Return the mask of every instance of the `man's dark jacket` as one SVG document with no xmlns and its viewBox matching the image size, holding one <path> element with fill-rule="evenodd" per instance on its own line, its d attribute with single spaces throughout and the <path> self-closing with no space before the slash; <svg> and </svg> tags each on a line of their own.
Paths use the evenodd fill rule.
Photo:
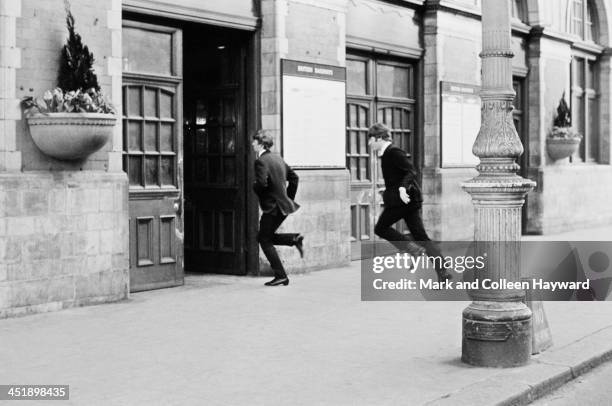
<svg viewBox="0 0 612 406">
<path fill-rule="evenodd" d="M 383 194 L 383 200 L 385 207 L 391 207 L 406 206 L 399 196 L 399 187 L 404 186 L 410 197 L 409 205 L 415 207 L 420 207 L 423 200 L 421 192 L 417 180 L 416 172 L 406 153 L 401 149 L 390 144 L 385 150 L 381 158 L 381 166 L 385 184 L 385 190 Z"/>
<path fill-rule="evenodd" d="M 277 206 L 282 214 L 288 215 L 296 211 L 300 206 L 293 201 L 297 192 L 299 179 L 297 174 L 290 168 L 278 154 L 265 151 L 255 162 L 255 176 L 254 191 L 258 195 L 261 208 L 264 213 L 268 213 L 273 211 Z"/>
</svg>

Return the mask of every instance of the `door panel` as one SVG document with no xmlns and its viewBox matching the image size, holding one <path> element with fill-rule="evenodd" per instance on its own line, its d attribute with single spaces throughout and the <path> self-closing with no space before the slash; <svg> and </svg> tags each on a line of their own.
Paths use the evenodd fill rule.
<svg viewBox="0 0 612 406">
<path fill-rule="evenodd" d="M 378 213 L 376 206 L 372 204 L 376 197 L 376 192 L 373 160 L 368 147 L 368 139 L 367 135 L 368 129 L 371 124 L 371 111 L 372 105 L 369 100 L 349 99 L 347 103 L 347 116 L 346 164 L 351 176 L 351 258 L 361 258 L 362 243 L 374 240 L 374 222 Z"/>
<path fill-rule="evenodd" d="M 133 50 L 129 54 L 132 59 L 126 63 L 123 79 L 123 166 L 129 177 L 130 288 L 131 292 L 179 285 L 183 283 L 183 250 L 182 239 L 183 229 L 181 193 L 182 181 L 180 167 L 182 139 L 181 86 L 180 71 L 176 70 L 165 76 L 134 71 L 147 64 L 137 59 L 146 54 L 133 51 L 139 47 L 138 43 L 125 44 L 125 42 L 147 37 L 147 33 L 155 32 L 172 40 L 165 55 L 171 60 L 158 62 L 179 69 L 175 58 L 181 47 L 181 33 L 179 29 L 125 21 L 124 25 L 134 34 L 124 38 L 124 47 Z M 142 31 L 143 35 L 137 35 L 136 31 Z"/>
</svg>

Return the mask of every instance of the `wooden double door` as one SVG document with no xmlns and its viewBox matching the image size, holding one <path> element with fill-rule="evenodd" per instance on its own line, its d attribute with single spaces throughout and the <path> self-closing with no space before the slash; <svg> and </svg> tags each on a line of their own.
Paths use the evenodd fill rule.
<svg viewBox="0 0 612 406">
<path fill-rule="evenodd" d="M 245 242 L 246 238 L 245 216 L 246 210 L 246 167 L 247 161 L 244 103 L 244 47 L 239 42 L 227 44 L 223 49 L 208 35 L 203 35 L 198 28 L 183 28 L 124 20 L 123 35 L 124 70 L 123 77 L 123 166 L 129 177 L 130 290 L 138 291 L 183 284 L 184 271 L 246 274 Z"/>
</svg>

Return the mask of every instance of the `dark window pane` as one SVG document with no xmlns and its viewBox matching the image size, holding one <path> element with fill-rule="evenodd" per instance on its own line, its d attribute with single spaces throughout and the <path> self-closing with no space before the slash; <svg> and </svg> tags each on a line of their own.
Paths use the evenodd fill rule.
<svg viewBox="0 0 612 406">
<path fill-rule="evenodd" d="M 353 128 L 357 126 L 357 106 L 353 104 L 349 105 L 348 117 L 349 127 Z"/>
<path fill-rule="evenodd" d="M 235 158 L 231 157 L 230 158 L 226 157 L 225 159 L 224 157 L 224 176 L 225 180 L 224 183 L 228 184 L 233 185 L 236 183 L 236 179 Z"/>
<path fill-rule="evenodd" d="M 148 186 L 158 185 L 158 157 L 145 157 L 145 184 Z"/>
<path fill-rule="evenodd" d="M 173 141 L 173 124 L 167 123 L 162 123 L 160 133 L 161 151 L 174 152 Z"/>
<path fill-rule="evenodd" d="M 226 128 L 224 132 L 224 151 L 227 153 L 233 153 L 235 150 L 235 128 Z"/>
<path fill-rule="evenodd" d="M 367 145 L 367 132 L 363 131 L 360 131 L 358 135 L 359 139 L 359 153 L 362 154 L 368 154 Z"/>
<path fill-rule="evenodd" d="M 379 64 L 377 67 L 377 82 L 378 94 L 379 96 L 402 97 L 406 98 L 410 96 L 409 91 L 409 69 L 404 67 L 398 67 L 396 66 Z"/>
<path fill-rule="evenodd" d="M 138 151 L 142 150 L 141 141 L 142 122 L 128 121 L 128 146 L 129 150 L 133 150 Z"/>
<path fill-rule="evenodd" d="M 209 108 L 207 112 L 207 116 L 206 117 L 207 123 L 219 123 L 220 121 L 220 108 L 221 110 L 220 102 L 216 101 L 215 102 L 211 102 L 208 106 Z"/>
<path fill-rule="evenodd" d="M 209 182 L 214 183 L 220 183 L 221 181 L 220 158 L 216 157 L 212 157 L 210 158 L 209 159 L 209 166 L 208 164 L 209 172 Z"/>
<path fill-rule="evenodd" d="M 357 212 L 357 206 L 355 205 L 351 205 L 351 239 L 357 239 L 358 233 Z"/>
<path fill-rule="evenodd" d="M 144 107 L 145 116 L 152 117 L 157 117 L 157 93 L 156 89 L 145 88 Z"/>
<path fill-rule="evenodd" d="M 142 186 L 142 157 L 138 156 L 129 156 L 129 181 L 130 185 Z"/>
<path fill-rule="evenodd" d="M 122 32 L 122 41 L 123 49 L 122 54 L 124 63 L 123 70 L 129 72 L 135 72 L 152 73 L 168 75 L 172 74 L 172 35 L 169 33 L 164 33 L 147 30 L 139 28 L 123 27 Z"/>
<path fill-rule="evenodd" d="M 587 78 L 586 83 L 586 87 L 590 89 L 594 89 L 595 88 L 596 80 L 596 63 L 593 61 L 589 61 L 588 64 Z"/>
<path fill-rule="evenodd" d="M 128 97 L 127 112 L 128 116 L 141 116 L 142 112 L 141 107 L 141 87 L 129 87 L 128 93 Z"/>
<path fill-rule="evenodd" d="M 350 131 L 350 146 L 349 151 L 351 154 L 355 154 L 358 153 L 357 144 L 357 132 L 355 131 Z"/>
<path fill-rule="evenodd" d="M 587 120 L 587 129 L 586 134 L 588 138 L 588 154 L 587 159 L 591 161 L 597 161 L 599 158 L 599 136 L 598 125 L 599 115 L 597 99 L 589 97 L 588 102 L 589 120 Z"/>
<path fill-rule="evenodd" d="M 173 98 L 171 93 L 167 93 L 161 90 L 160 95 L 160 118 L 174 118 Z"/>
<path fill-rule="evenodd" d="M 158 151 L 157 142 L 157 137 L 158 125 L 155 121 L 154 123 L 145 123 L 145 132 L 144 136 L 145 142 L 145 151 Z"/>
<path fill-rule="evenodd" d="M 161 157 L 161 181 L 162 185 L 174 185 L 174 157 Z"/>
<path fill-rule="evenodd" d="M 394 109 L 393 112 L 393 127 L 396 128 L 403 128 L 402 121 L 402 109 Z"/>
<path fill-rule="evenodd" d="M 196 140 L 196 146 L 195 150 L 196 154 L 202 154 L 206 153 L 206 143 L 207 131 L 204 129 L 198 129 L 195 134 Z"/>
<path fill-rule="evenodd" d="M 196 162 L 195 171 L 195 176 L 197 181 L 202 182 L 207 182 L 207 159 L 205 158 L 198 158 Z"/>
<path fill-rule="evenodd" d="M 223 107 L 224 105 L 223 114 L 223 123 L 226 124 L 233 124 L 235 121 L 235 102 L 233 98 L 229 98 L 227 99 L 223 99 Z"/>
<path fill-rule="evenodd" d="M 359 111 L 359 116 L 358 123 L 359 127 L 364 128 L 369 127 L 368 122 L 368 111 L 370 110 L 364 107 L 360 107 L 358 111 Z"/>
<path fill-rule="evenodd" d="M 122 144 L 122 148 L 124 152 L 127 152 L 128 148 L 128 121 L 124 119 L 123 118 L 122 125 L 122 140 L 123 140 Z"/>
<path fill-rule="evenodd" d="M 589 2 L 587 9 L 587 18 L 585 23 L 586 25 L 585 36 L 586 34 L 585 40 L 593 41 L 598 42 L 597 39 L 598 34 L 596 29 L 596 25 L 593 22 L 594 13 L 592 9 L 591 2 Z"/>
<path fill-rule="evenodd" d="M 584 59 L 578 58 L 574 58 L 572 62 L 573 84 L 574 86 L 583 87 L 584 85 Z"/>
<path fill-rule="evenodd" d="M 208 112 L 207 107 L 202 100 L 198 100 L 196 103 L 196 125 L 206 125 L 208 120 Z"/>
<path fill-rule="evenodd" d="M 346 60 L 347 84 L 347 93 L 357 95 L 363 95 L 367 94 L 367 76 L 366 78 L 367 66 L 365 61 Z"/>
<path fill-rule="evenodd" d="M 219 127 L 210 127 L 208 130 L 208 148 L 207 153 L 219 153 L 221 150 L 221 136 Z"/>
</svg>

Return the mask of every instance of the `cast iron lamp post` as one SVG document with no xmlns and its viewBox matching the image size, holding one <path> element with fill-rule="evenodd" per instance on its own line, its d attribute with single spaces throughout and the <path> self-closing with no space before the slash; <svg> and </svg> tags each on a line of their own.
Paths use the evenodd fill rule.
<svg viewBox="0 0 612 406">
<path fill-rule="evenodd" d="M 523 147 L 515 128 L 512 113 L 515 94 L 512 87 L 512 61 L 509 0 L 482 0 L 482 87 L 481 96 L 482 104 L 481 127 L 472 150 L 481 161 L 477 166 L 478 176 L 462 184 L 463 189 L 471 195 L 475 209 L 475 236 L 477 252 L 487 254 L 486 269 L 478 272 L 477 279 L 520 281 L 520 263 L 521 211 L 526 194 L 535 187 L 535 183 L 518 175 L 519 166 L 515 161 L 523 152 Z M 476 366 L 507 367 L 522 365 L 528 362 L 531 352 L 531 311 L 522 301 L 525 292 L 516 290 L 489 290 L 479 289 L 472 293 L 472 302 L 463 312 L 462 361 Z"/>
</svg>

